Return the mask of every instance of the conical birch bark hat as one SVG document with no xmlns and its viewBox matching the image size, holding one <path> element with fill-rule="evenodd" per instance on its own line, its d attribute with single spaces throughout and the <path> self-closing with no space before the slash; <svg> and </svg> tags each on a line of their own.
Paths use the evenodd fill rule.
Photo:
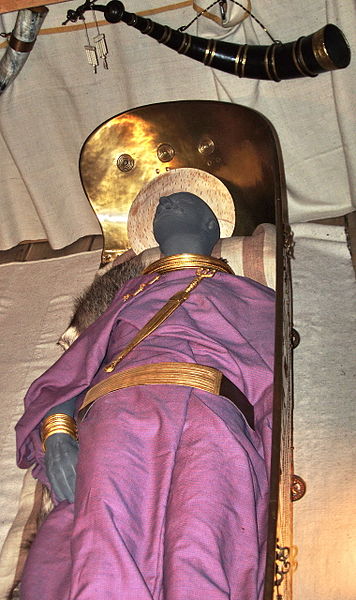
<svg viewBox="0 0 356 600">
<path fill-rule="evenodd" d="M 224 238 L 232 236 L 235 224 L 235 208 L 232 196 L 227 188 L 217 177 L 203 170 L 192 168 L 177 168 L 156 177 L 143 187 L 137 195 L 132 204 L 129 213 L 127 227 L 129 241 L 134 252 L 138 254 L 144 250 L 157 246 L 153 233 L 153 222 L 157 206 L 161 197 L 180 192 L 189 192 L 201 198 L 211 208 L 218 220 L 220 228 L 220 237 Z"/>
</svg>

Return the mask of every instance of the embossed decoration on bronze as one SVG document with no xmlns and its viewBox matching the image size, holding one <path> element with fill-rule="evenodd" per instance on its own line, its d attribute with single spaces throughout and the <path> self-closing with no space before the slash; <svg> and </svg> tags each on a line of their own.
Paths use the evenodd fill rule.
<svg viewBox="0 0 356 600">
<path fill-rule="evenodd" d="M 117 161 L 117 165 L 119 169 L 123 172 L 127 172 L 131 171 L 134 167 L 135 166 L 135 162 L 132 156 L 128 154 L 122 154 L 118 157 Z"/>
<path fill-rule="evenodd" d="M 167 162 L 171 161 L 174 157 L 175 155 L 175 151 L 173 147 L 169 144 L 167 143 L 163 143 L 158 146 L 157 151 L 157 156 L 161 162 Z"/>
</svg>

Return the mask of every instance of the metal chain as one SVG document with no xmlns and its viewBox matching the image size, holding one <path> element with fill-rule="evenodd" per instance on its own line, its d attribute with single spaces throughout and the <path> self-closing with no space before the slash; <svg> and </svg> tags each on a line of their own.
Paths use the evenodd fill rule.
<svg viewBox="0 0 356 600">
<path fill-rule="evenodd" d="M 180 32 L 184 32 L 187 29 L 202 15 L 210 10 L 214 5 L 218 4 L 220 0 L 216 0 L 211 4 L 207 7 L 207 8 L 203 10 L 194 17 L 186 26 L 182 26 L 178 28 L 179 33 Z"/>
<path fill-rule="evenodd" d="M 88 45 L 89 47 L 91 44 L 91 40 L 90 42 L 89 34 L 85 18 L 82 15 L 81 19 L 83 22 L 86 36 Z"/>
<path fill-rule="evenodd" d="M 275 44 L 281 44 L 281 41 L 274 39 L 267 29 L 259 19 L 253 15 L 253 13 L 236 0 L 230 0 L 244 10 L 249 16 L 253 18 Z M 187 29 L 201 16 L 205 13 L 209 11 L 212 7 L 220 2 L 220 0 L 216 0 L 206 8 L 196 15 L 186 26 L 182 26 L 178 28 L 178 31 L 183 32 Z"/>
<path fill-rule="evenodd" d="M 92 11 L 93 19 L 95 23 L 97 31 L 97 34 L 100 35 L 100 32 L 98 23 L 96 15 L 96 13 L 93 7 L 92 6 Z"/>
<path fill-rule="evenodd" d="M 261 21 L 254 16 L 251 11 L 246 8 L 236 0 L 231 0 L 232 2 L 240 7 L 248 13 L 250 17 L 252 17 L 265 32 L 270 38 L 273 42 L 277 44 L 281 44 L 280 40 L 275 40 Z"/>
</svg>

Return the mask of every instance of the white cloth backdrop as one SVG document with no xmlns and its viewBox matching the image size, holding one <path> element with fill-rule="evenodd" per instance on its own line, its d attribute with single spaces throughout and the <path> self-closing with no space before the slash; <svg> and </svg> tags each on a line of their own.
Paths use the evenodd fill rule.
<svg viewBox="0 0 356 600">
<path fill-rule="evenodd" d="M 82 190 L 77 167 L 80 148 L 86 138 L 96 126 L 117 113 L 145 104 L 180 99 L 216 99 L 243 104 L 258 110 L 271 120 L 280 138 L 285 163 L 291 221 L 296 222 L 341 215 L 351 211 L 356 204 L 354 167 L 356 154 L 355 113 L 352 103 L 356 86 L 355 61 L 345 70 L 297 80 L 283 81 L 279 83 L 242 79 L 214 70 L 178 54 L 123 24 L 102 26 L 109 48 L 109 71 L 100 67 L 96 76 L 86 61 L 84 46 L 87 42 L 84 31 L 45 32 L 61 25 L 68 9 L 78 7 L 79 1 L 50 6 L 42 31 L 28 60 L 19 76 L 0 98 L 0 249 L 9 248 L 24 240 L 47 239 L 55 249 L 65 246 L 82 236 L 99 232 L 99 226 Z M 356 7 L 353 1 L 315 0 L 292 0 L 288 2 L 253 0 L 251 9 L 276 38 L 288 42 L 314 32 L 329 22 L 339 25 L 347 36 L 352 49 L 356 47 Z M 270 40 L 257 23 L 247 18 L 239 25 L 223 28 L 202 16 L 188 31 L 206 37 L 220 37 L 235 43 L 269 44 Z M 195 14 L 193 6 L 159 0 L 133 0 L 126 2 L 128 10 L 141 11 L 160 7 L 176 9 L 151 15 L 153 19 L 175 28 L 188 23 Z M 7 13 L 0 18 L 0 29 L 12 31 L 16 13 Z M 232 19 L 240 9 L 229 4 Z M 96 34 L 95 29 L 89 29 L 90 39 Z M 203 0 L 199 4 L 205 8 L 210 2 Z"/>
</svg>

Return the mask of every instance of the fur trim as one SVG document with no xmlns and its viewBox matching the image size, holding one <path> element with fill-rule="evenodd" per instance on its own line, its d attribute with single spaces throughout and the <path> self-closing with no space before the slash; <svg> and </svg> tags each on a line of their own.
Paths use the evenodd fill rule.
<svg viewBox="0 0 356 600">
<path fill-rule="evenodd" d="M 69 326 L 59 339 L 58 343 L 65 351 L 78 338 L 80 334 L 100 316 L 104 313 L 113 300 L 118 290 L 126 283 L 133 278 L 141 275 L 145 265 L 141 256 L 136 256 L 131 259 L 123 263 L 109 269 L 105 268 L 105 274 L 97 273 L 92 284 L 74 301 L 74 312 L 70 322 Z"/>
</svg>

